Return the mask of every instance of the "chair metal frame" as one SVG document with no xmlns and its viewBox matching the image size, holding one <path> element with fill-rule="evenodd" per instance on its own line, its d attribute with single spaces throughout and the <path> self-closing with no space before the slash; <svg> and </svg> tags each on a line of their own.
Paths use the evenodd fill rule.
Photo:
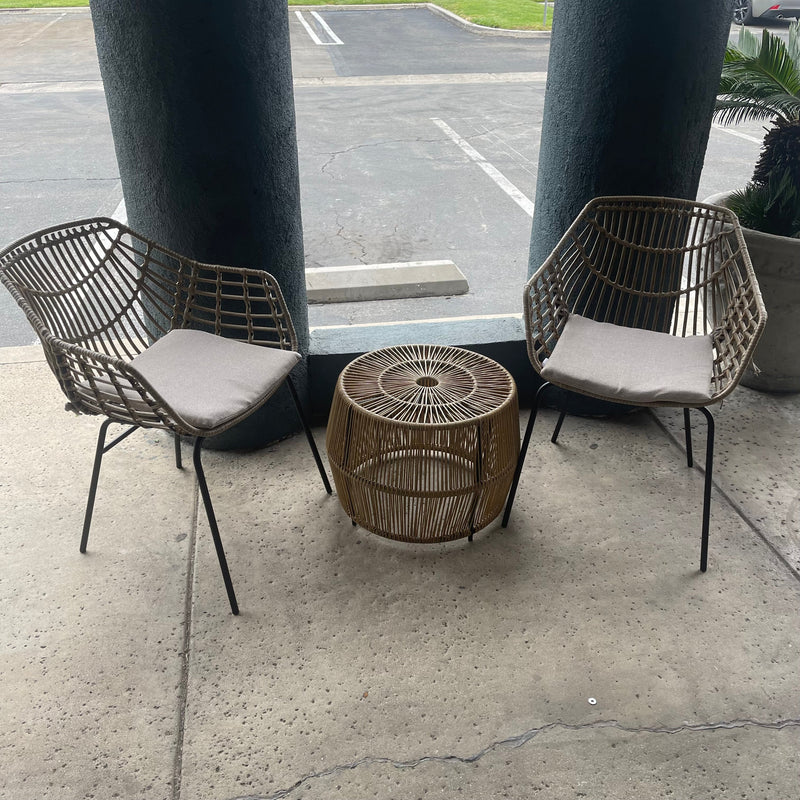
<svg viewBox="0 0 800 800">
<path fill-rule="evenodd" d="M 67 407 L 79 413 L 107 416 L 99 430 L 79 552 L 86 550 L 103 455 L 139 428 L 158 428 L 171 431 L 175 438 L 176 467 L 181 468 L 180 437 L 194 438 L 193 462 L 232 612 L 238 615 L 238 607 L 201 460 L 203 441 L 236 425 L 266 403 L 268 396 L 213 429 L 200 429 L 183 419 L 129 362 L 174 328 L 193 328 L 256 345 L 299 352 L 296 334 L 281 289 L 274 277 L 266 271 L 200 263 L 165 248 L 111 218 L 93 218 L 48 228 L 20 239 L 0 252 L 0 279 L 22 309 L 38 335 L 49 364 L 69 402 Z M 286 380 L 327 494 L 333 492 L 291 376 Z M 112 421 L 131 426 L 107 445 L 106 434 Z"/>
<path fill-rule="evenodd" d="M 700 565 L 702 573 L 707 570 L 715 424 L 707 406 L 719 402 L 734 390 L 750 361 L 768 317 L 737 217 L 727 208 L 669 197 L 597 197 L 586 205 L 546 261 L 524 286 L 523 297 L 527 351 L 534 370 L 541 374 L 545 360 L 551 356 L 571 314 L 579 314 L 601 322 L 682 336 L 711 335 L 713 346 L 710 400 L 700 403 L 636 400 L 635 407 L 683 407 L 688 467 L 694 466 L 689 408 L 697 408 L 707 420 L 707 432 Z M 536 392 L 501 525 L 508 524 L 537 413 L 546 390 L 553 385 L 605 401 L 626 404 L 625 399 L 593 393 L 576 386 L 545 381 Z M 551 441 L 556 442 L 567 412 L 561 410 Z"/>
</svg>

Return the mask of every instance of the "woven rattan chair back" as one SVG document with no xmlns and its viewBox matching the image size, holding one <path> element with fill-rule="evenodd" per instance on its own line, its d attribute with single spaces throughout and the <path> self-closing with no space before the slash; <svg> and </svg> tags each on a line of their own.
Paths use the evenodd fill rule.
<svg viewBox="0 0 800 800">
<path fill-rule="evenodd" d="M 196 434 L 173 417 L 150 389 L 126 369 L 127 362 L 144 351 L 152 342 L 174 328 L 194 328 L 252 343 L 296 350 L 296 336 L 279 286 L 269 274 L 259 270 L 230 270 L 202 264 L 165 249 L 112 219 L 96 218 L 47 229 L 14 243 L 0 254 L 0 279 L 26 314 L 39 337 L 49 363 L 72 405 L 81 412 L 107 415 L 120 422 L 172 429 L 187 436 Z"/>
<path fill-rule="evenodd" d="M 711 402 L 721 399 L 734 389 L 751 357 L 766 320 L 766 312 L 737 218 L 725 208 L 680 199 L 641 197 L 599 197 L 586 206 L 523 292 L 529 358 L 537 372 L 553 351 L 570 314 L 578 314 L 600 322 L 659 331 L 682 337 L 712 334 L 715 351 Z"/>
</svg>

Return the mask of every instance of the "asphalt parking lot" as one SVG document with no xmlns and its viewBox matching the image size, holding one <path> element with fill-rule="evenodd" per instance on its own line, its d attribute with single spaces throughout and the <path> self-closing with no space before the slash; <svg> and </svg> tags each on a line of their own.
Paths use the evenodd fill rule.
<svg viewBox="0 0 800 800">
<path fill-rule="evenodd" d="M 463 27 L 424 8 L 290 8 L 306 262 L 309 267 L 450 259 L 458 265 L 469 281 L 470 293 L 458 297 L 352 303 L 310 307 L 312 326 L 453 316 L 505 314 L 518 311 L 520 290 L 526 275 L 549 44 L 549 36 L 490 35 Z M 3 245 L 38 228 L 81 217 L 121 213 L 122 196 L 88 10 L 0 11 L 0 168 L 0 241 Z M 730 130 L 713 129 L 698 198 L 742 184 L 749 178 L 763 132 L 757 124 Z M 0 294 L 0 346 L 31 344 L 31 330 L 6 293 Z"/>
</svg>

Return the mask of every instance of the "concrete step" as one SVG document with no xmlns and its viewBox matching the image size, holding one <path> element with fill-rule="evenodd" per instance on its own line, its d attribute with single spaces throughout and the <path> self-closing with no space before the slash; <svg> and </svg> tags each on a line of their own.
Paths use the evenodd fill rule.
<svg viewBox="0 0 800 800">
<path fill-rule="evenodd" d="M 384 300 L 465 294 L 470 288 L 464 275 L 452 261 L 440 260 L 312 268 L 306 269 L 308 303 L 329 303 L 374 300 Z"/>
</svg>

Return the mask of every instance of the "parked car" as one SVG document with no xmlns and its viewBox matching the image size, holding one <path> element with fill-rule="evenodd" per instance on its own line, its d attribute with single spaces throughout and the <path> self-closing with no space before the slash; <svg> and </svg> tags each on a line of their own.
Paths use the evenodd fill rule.
<svg viewBox="0 0 800 800">
<path fill-rule="evenodd" d="M 734 0 L 734 23 L 741 25 L 747 25 L 754 24 L 758 20 L 780 19 L 790 17 L 800 19 L 800 0 L 790 0 L 786 2 L 775 3 L 770 0 Z"/>
</svg>

